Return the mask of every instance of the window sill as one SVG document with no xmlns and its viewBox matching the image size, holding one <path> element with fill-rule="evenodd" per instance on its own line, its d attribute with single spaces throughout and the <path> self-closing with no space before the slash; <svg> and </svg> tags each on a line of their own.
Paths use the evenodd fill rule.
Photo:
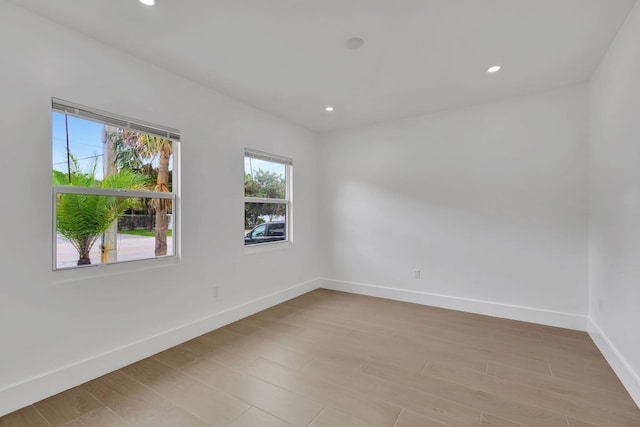
<svg viewBox="0 0 640 427">
<path fill-rule="evenodd" d="M 244 252 L 246 255 L 267 252 L 287 249 L 293 247 L 292 241 L 284 241 L 286 242 L 281 242 L 263 243 L 261 244 L 244 246 Z"/>
<path fill-rule="evenodd" d="M 178 265 L 180 261 L 180 257 L 175 255 L 165 257 L 126 261 L 108 264 L 99 264 L 76 268 L 65 268 L 52 271 L 54 279 L 51 283 L 55 285 L 90 279 L 136 273 L 142 271 L 168 267 Z"/>
</svg>

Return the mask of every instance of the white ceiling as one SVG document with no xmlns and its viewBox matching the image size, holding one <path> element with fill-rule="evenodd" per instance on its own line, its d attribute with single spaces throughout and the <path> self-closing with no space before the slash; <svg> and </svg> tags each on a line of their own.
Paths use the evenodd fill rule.
<svg viewBox="0 0 640 427">
<path fill-rule="evenodd" d="M 636 0 L 159 0 L 155 8 L 144 7 L 136 0 L 11 0 L 16 4 L 204 85 L 313 130 L 324 131 L 366 124 L 449 108 L 469 105 L 587 81 Z M 359 50 L 347 50 L 344 42 L 351 37 L 362 37 L 366 44 Z M 490 76 L 485 69 L 498 62 L 504 69 Z M 336 106 L 333 113 L 323 112 L 327 103 Z"/>
</svg>

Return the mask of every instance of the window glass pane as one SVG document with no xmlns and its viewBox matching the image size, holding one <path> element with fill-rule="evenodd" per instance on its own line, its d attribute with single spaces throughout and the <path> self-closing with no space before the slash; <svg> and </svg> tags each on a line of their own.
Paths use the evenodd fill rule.
<svg viewBox="0 0 640 427">
<path fill-rule="evenodd" d="M 92 187 L 137 189 L 151 191 L 172 192 L 173 156 L 173 141 L 159 137 L 126 129 L 122 129 L 85 119 L 63 114 L 58 112 L 52 112 L 52 135 L 54 184 Z"/>
<path fill-rule="evenodd" d="M 285 173 L 286 167 L 284 164 L 266 161 L 249 157 L 245 157 L 245 197 L 254 197 L 280 199 L 286 199 L 286 177 Z"/>
<path fill-rule="evenodd" d="M 256 226 L 253 230 L 251 234 L 252 237 L 264 237 L 265 235 L 266 230 L 267 226 L 263 224 L 262 225 Z"/>
<path fill-rule="evenodd" d="M 249 245 L 287 240 L 286 229 L 286 205 L 278 203 L 245 203 L 245 245 Z"/>
<path fill-rule="evenodd" d="M 146 198 L 129 198 L 112 196 L 77 194 L 60 194 L 56 196 L 56 269 L 92 264 L 109 263 L 166 256 L 174 255 L 172 203 L 171 199 Z"/>
</svg>

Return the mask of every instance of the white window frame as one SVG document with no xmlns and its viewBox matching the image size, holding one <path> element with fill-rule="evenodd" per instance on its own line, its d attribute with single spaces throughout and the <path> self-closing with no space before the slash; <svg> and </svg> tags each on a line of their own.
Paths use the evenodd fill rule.
<svg viewBox="0 0 640 427">
<path fill-rule="evenodd" d="M 180 131 L 178 130 L 133 119 L 52 97 L 52 111 L 83 119 L 86 119 L 101 123 L 161 137 L 171 141 L 173 161 L 172 168 L 172 192 L 160 192 L 141 190 L 110 189 L 70 186 L 52 186 L 52 263 L 53 271 L 73 270 L 106 265 L 115 265 L 132 262 L 173 258 L 178 256 L 179 244 L 179 213 L 180 209 L 178 193 L 179 185 L 179 171 Z M 104 196 L 131 197 L 139 198 L 168 199 L 172 201 L 172 254 L 160 257 L 156 256 L 132 260 L 127 260 L 78 266 L 62 267 L 57 267 L 57 194 L 82 194 Z"/>
<path fill-rule="evenodd" d="M 244 197 L 243 211 L 247 203 L 262 203 L 285 204 L 285 213 L 286 239 L 280 241 L 260 243 L 253 245 L 245 246 L 245 251 L 252 252 L 264 247 L 290 245 L 293 243 L 293 185 L 292 181 L 293 169 L 293 160 L 287 157 L 276 155 L 262 151 L 249 148 L 245 148 L 243 160 L 243 177 L 246 172 L 244 169 L 244 158 L 249 157 L 274 163 L 284 164 L 285 168 L 285 199 L 264 198 L 254 197 Z"/>
</svg>

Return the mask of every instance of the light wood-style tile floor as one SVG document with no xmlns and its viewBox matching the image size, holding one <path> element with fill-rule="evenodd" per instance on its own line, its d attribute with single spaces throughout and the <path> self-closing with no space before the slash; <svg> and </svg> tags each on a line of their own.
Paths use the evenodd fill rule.
<svg viewBox="0 0 640 427">
<path fill-rule="evenodd" d="M 487 427 L 556 426 L 560 427 L 619 426 L 640 426 L 640 411 L 586 333 L 325 290 L 317 290 L 205 335 L 1 418 L 0 426 L 54 427 L 107 426 L 184 427 L 188 426 L 271 427 L 299 426 L 322 427 L 414 427 L 421 426 Z"/>
</svg>

